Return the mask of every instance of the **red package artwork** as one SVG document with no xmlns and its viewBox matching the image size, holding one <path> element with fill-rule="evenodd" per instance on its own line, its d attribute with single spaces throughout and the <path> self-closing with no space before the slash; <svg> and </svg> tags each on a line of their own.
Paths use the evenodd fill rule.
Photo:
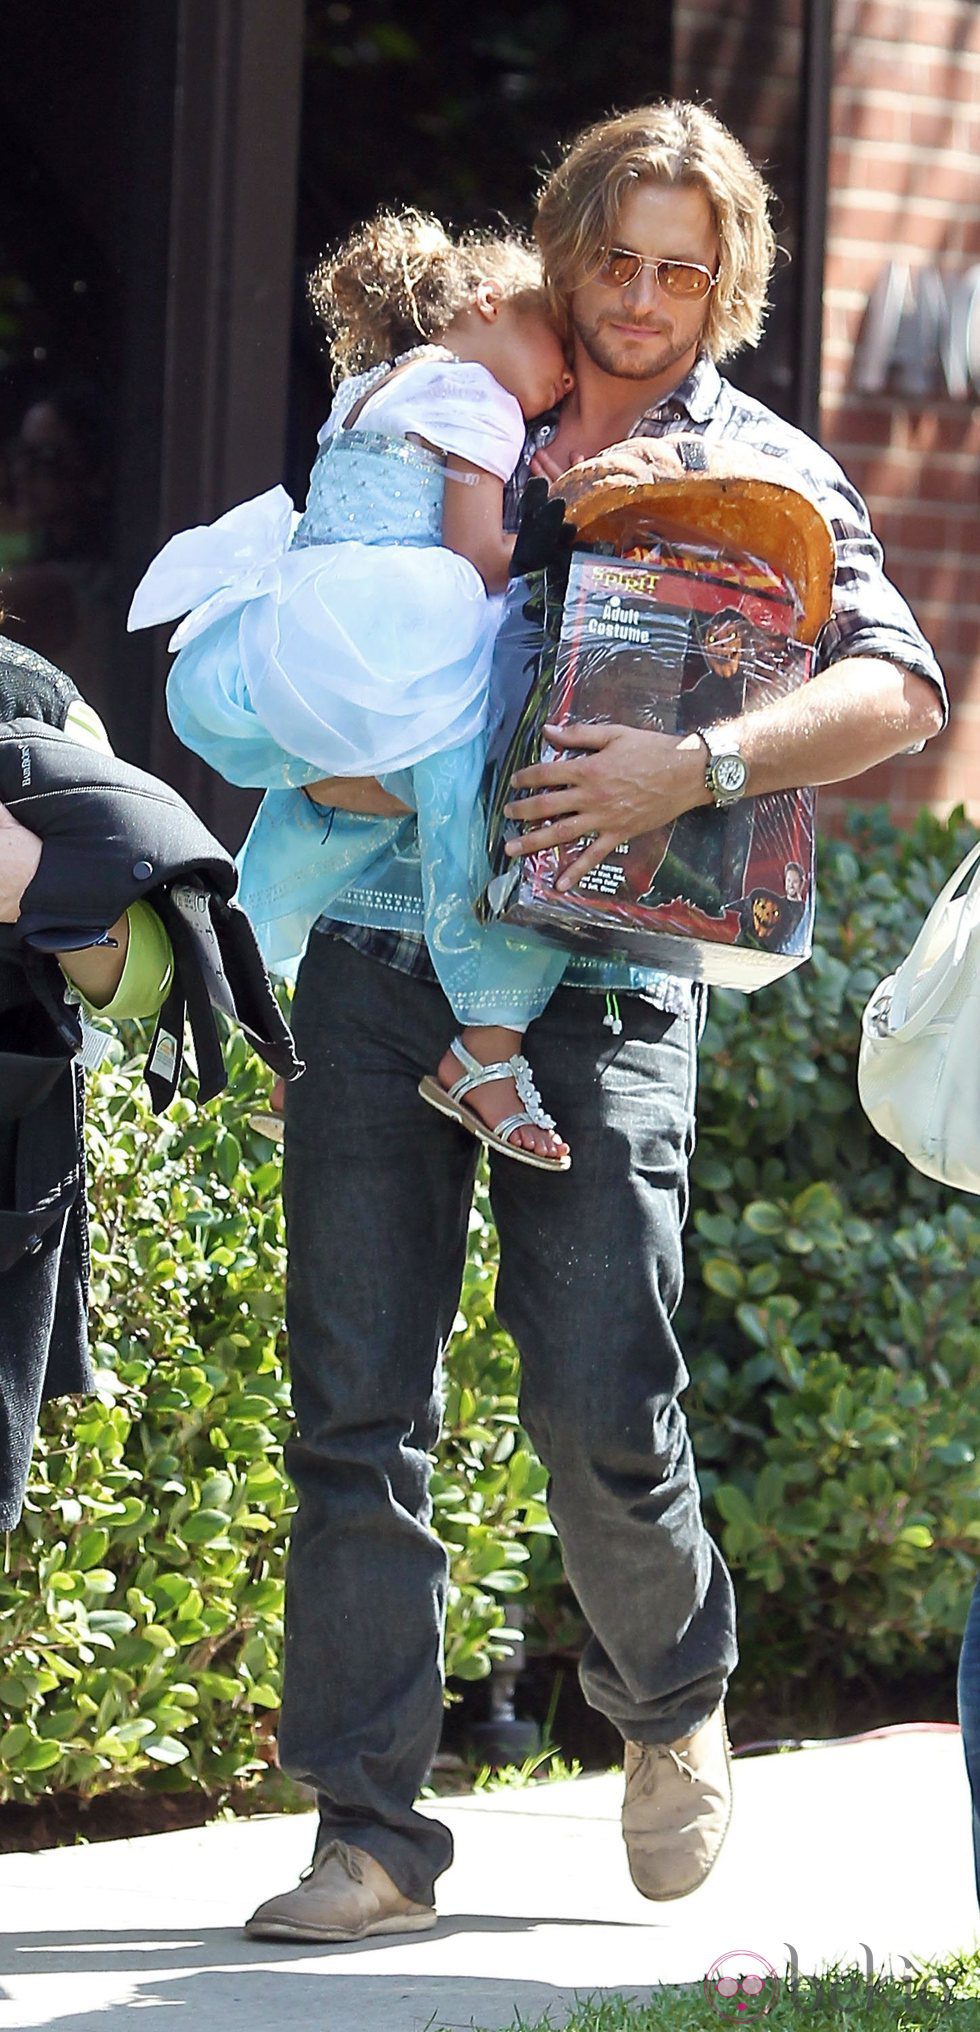
<svg viewBox="0 0 980 2032">
<path fill-rule="evenodd" d="M 544 723 L 613 723 L 680 734 L 730 720 L 796 688 L 810 677 L 812 649 L 795 637 L 801 610 L 792 585 L 777 570 L 746 556 L 642 534 L 622 556 L 575 551 L 561 613 L 542 602 L 542 627 L 555 652 L 543 655 L 504 768 L 507 778 L 527 760 L 555 758 L 541 732 Z M 660 830 L 633 839 L 584 877 L 574 892 L 558 893 L 554 884 L 581 846 L 539 853 L 517 864 L 503 859 L 503 840 L 519 829 L 506 823 L 491 827 L 489 844 L 495 877 L 488 886 L 492 912 L 568 946 L 720 985 L 753 989 L 799 965 L 810 952 L 814 902 L 814 792 L 808 789 L 743 799 L 726 810 L 699 806 Z"/>
</svg>

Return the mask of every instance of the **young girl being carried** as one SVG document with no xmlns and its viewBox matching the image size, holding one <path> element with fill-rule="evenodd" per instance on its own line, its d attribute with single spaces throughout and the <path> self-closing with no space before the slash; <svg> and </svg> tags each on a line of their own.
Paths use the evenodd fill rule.
<svg viewBox="0 0 980 2032">
<path fill-rule="evenodd" d="M 435 220 L 410 212 L 378 215 L 318 266 L 310 290 L 341 378 L 313 467 L 306 509 L 297 522 L 281 487 L 168 542 L 133 597 L 130 628 L 188 614 L 170 642 L 179 652 L 167 687 L 171 719 L 180 737 L 232 782 L 286 785 L 267 790 L 240 859 L 240 894 L 271 970 L 290 975 L 320 914 L 345 917 L 344 892 L 358 884 L 357 920 L 396 930 L 412 926 L 412 853 L 420 855 L 425 940 L 461 1033 L 419 1087 L 423 1097 L 492 1146 L 538 1168 L 567 1169 L 569 1150 L 542 1106 L 521 1048 L 526 1025 L 543 1009 L 567 962 L 558 950 L 497 925 L 481 929 L 472 908 L 483 874 L 480 790 L 485 755 L 489 667 L 514 540 L 503 527 L 503 493 L 524 448 L 525 422 L 556 406 L 572 384 L 559 334 L 549 312 L 537 255 L 516 238 L 471 233 L 454 241 Z M 371 777 L 416 813 L 417 834 L 406 854 L 404 824 L 325 807 L 304 793 L 316 779 Z"/>
</svg>

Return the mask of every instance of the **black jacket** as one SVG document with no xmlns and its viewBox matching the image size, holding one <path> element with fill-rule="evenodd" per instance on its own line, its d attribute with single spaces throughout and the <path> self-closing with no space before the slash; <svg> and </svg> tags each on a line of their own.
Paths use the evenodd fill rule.
<svg viewBox="0 0 980 2032">
<path fill-rule="evenodd" d="M 172 1099 L 180 1072 L 186 1010 L 194 1037 L 202 1101 L 226 1084 L 216 1010 L 237 1020 L 267 1063 L 289 1078 L 300 1070 L 247 920 L 232 900 L 237 878 L 231 858 L 168 785 L 65 736 L 64 723 L 77 691 L 66 677 L 33 653 L 0 637 L 0 801 L 43 841 L 41 860 L 15 925 L 0 926 L 0 1529 L 12 1528 L 20 1515 L 38 1409 L 43 1399 L 91 1387 L 85 1316 L 88 1285 L 80 1021 L 53 953 L 95 943 L 134 900 L 145 898 L 158 911 L 172 939 L 175 980 L 159 1019 L 145 1071 L 155 1109 Z"/>
</svg>

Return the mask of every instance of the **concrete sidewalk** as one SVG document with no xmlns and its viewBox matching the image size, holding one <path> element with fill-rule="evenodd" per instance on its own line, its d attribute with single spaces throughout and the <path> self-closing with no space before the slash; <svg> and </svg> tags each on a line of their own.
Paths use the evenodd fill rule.
<svg viewBox="0 0 980 2032">
<path fill-rule="evenodd" d="M 736 1765 L 736 1817 L 723 1855 L 704 1889 L 677 1904 L 657 1907 L 641 1899 L 629 1882 L 618 1827 L 622 1779 L 614 1775 L 465 1797 L 426 1808 L 452 1825 L 458 1858 L 440 1886 L 440 1923 L 432 1934 L 333 1948 L 247 1943 L 238 1929 L 257 1901 L 291 1882 L 310 1856 L 313 1816 L 274 1817 L 107 1844 L 0 1857 L 0 2027 L 65 2027 L 67 2032 L 114 2032 L 129 2011 L 154 2007 L 153 2032 L 280 2032 L 313 2026 L 339 2032 L 422 2032 L 425 2027 L 503 2027 L 549 2014 L 559 2027 L 578 1997 L 615 1991 L 646 1998 L 657 1985 L 698 1982 L 719 1955 L 752 1949 L 783 1972 L 792 1953 L 805 1973 L 837 1963 L 905 1975 L 908 1961 L 972 1948 L 977 1938 L 968 1793 L 959 1734 L 901 1734 L 868 1743 L 751 1759 Z"/>
</svg>

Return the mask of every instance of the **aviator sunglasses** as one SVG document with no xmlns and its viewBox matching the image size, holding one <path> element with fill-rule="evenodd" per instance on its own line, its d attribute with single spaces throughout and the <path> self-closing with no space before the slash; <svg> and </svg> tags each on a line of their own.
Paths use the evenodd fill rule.
<svg viewBox="0 0 980 2032">
<path fill-rule="evenodd" d="M 624 287 L 635 280 L 644 268 L 651 269 L 660 288 L 671 297 L 688 300 L 704 299 L 719 279 L 704 265 L 672 259 L 644 257 L 628 249 L 612 247 L 605 253 L 595 275 L 596 280 L 615 287 Z"/>
</svg>

